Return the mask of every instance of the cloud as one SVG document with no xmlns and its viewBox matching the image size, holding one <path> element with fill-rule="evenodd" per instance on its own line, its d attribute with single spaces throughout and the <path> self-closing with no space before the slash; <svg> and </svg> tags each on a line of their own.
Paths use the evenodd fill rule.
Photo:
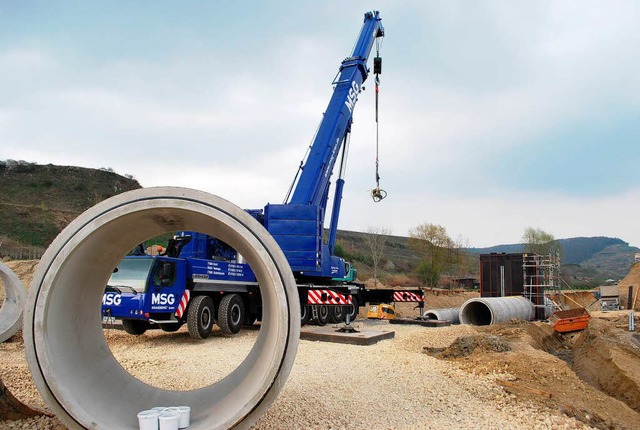
<svg viewBox="0 0 640 430">
<path fill-rule="evenodd" d="M 583 230 L 585 235 L 621 234 L 628 217 L 617 214 L 615 231 L 601 210 L 603 204 L 635 208 L 635 181 L 610 166 L 632 166 L 638 159 L 637 150 L 625 148 L 637 143 L 637 129 L 618 126 L 616 120 L 640 116 L 640 60 L 633 49 L 640 43 L 640 34 L 634 21 L 639 7 L 635 2 L 584 3 L 482 3 L 385 2 L 380 6 L 387 36 L 382 49 L 384 61 L 380 99 L 380 173 L 390 197 L 378 206 L 369 202 L 368 191 L 374 186 L 375 142 L 373 82 L 367 82 L 355 112 L 342 222 L 345 228 L 364 229 L 370 224 L 390 224 L 397 235 L 426 220 L 447 226 L 452 235 L 465 234 L 477 245 L 517 241 L 526 225 L 538 226 L 563 237 Z M 61 16 L 27 35 L 11 38 L 8 47 L 0 51 L 0 158 L 111 168 L 135 175 L 143 185 L 178 185 L 209 190 L 249 208 L 281 201 L 331 97 L 331 80 L 355 39 L 366 4 L 333 1 L 311 6 L 302 3 L 288 6 L 287 14 L 266 6 L 249 11 L 227 4 L 212 26 L 207 17 L 213 10 L 203 6 L 195 17 L 183 9 L 168 31 L 164 25 L 173 7 L 160 8 L 139 28 L 130 21 L 120 21 L 118 12 L 97 24 L 98 29 L 84 32 L 93 22 L 65 26 Z M 574 166 L 584 172 L 601 172 L 600 165 L 609 166 L 599 189 L 583 180 L 567 180 Z M 614 140 L 594 132 L 588 156 L 574 157 L 585 135 L 598 123 L 602 130 L 619 130 Z M 552 157 L 561 187 L 539 179 L 546 156 Z M 125 27 L 116 38 L 101 42 L 116 22 Z M 141 9 L 131 16 L 146 16 Z"/>
<path fill-rule="evenodd" d="M 380 203 L 373 203 L 365 190 L 348 187 L 341 207 L 345 221 L 340 228 L 364 232 L 371 225 L 391 227 L 395 235 L 407 235 L 410 228 L 426 222 L 446 226 L 450 237 L 462 236 L 468 238 L 471 246 L 489 246 L 504 243 L 517 243 L 528 226 L 540 228 L 551 233 L 557 238 L 601 235 L 621 238 L 636 246 L 640 246 L 640 234 L 634 226 L 637 222 L 636 215 L 640 209 L 640 188 L 616 195 L 592 198 L 587 197 L 577 198 L 561 194 L 543 193 L 507 193 L 490 196 L 479 196 L 467 199 L 449 198 L 428 191 L 419 193 L 407 193 L 387 187 L 388 197 Z"/>
</svg>

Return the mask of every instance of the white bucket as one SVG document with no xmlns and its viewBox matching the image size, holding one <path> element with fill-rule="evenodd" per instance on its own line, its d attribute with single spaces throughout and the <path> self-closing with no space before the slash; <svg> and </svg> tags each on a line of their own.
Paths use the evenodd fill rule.
<svg viewBox="0 0 640 430">
<path fill-rule="evenodd" d="M 150 409 L 153 410 L 160 412 L 159 413 L 164 411 L 169 408 L 162 406 L 164 407 L 154 407 Z"/>
<path fill-rule="evenodd" d="M 146 410 L 138 413 L 137 415 L 139 423 L 139 430 L 158 430 L 158 419 L 160 412 L 156 410 Z"/>
<path fill-rule="evenodd" d="M 179 429 L 182 429 L 190 426 L 190 412 L 191 408 L 188 406 L 179 406 L 178 408 L 180 412 L 180 416 L 178 424 Z"/>
<path fill-rule="evenodd" d="M 165 411 L 160 413 L 158 417 L 159 423 L 159 430 L 178 430 L 178 421 L 180 417 L 180 412 L 170 411 Z"/>
</svg>

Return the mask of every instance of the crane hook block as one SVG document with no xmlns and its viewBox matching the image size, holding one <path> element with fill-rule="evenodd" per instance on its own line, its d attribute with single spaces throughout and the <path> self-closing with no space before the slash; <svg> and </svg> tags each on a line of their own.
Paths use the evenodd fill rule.
<svg viewBox="0 0 640 430">
<path fill-rule="evenodd" d="M 378 56 L 377 55 L 374 59 L 373 66 L 374 64 L 374 74 L 381 74 L 382 62 L 382 58 Z"/>
<path fill-rule="evenodd" d="M 387 194 L 387 192 L 379 187 L 377 187 L 371 191 L 371 195 L 373 199 L 374 202 L 379 202 L 385 198 L 386 198 Z"/>
</svg>

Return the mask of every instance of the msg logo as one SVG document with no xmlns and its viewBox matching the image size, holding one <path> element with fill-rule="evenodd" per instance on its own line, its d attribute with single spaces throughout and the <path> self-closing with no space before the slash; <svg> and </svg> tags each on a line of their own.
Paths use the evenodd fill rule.
<svg viewBox="0 0 640 430">
<path fill-rule="evenodd" d="M 121 295 L 119 294 L 104 294 L 103 296 L 102 303 L 103 305 L 107 305 L 107 306 L 111 305 L 118 306 L 121 304 Z"/>
<path fill-rule="evenodd" d="M 173 305 L 175 302 L 175 297 L 173 294 L 161 293 L 157 294 L 155 293 L 153 294 L 152 295 L 152 305 Z"/>
<path fill-rule="evenodd" d="M 357 100 L 358 95 L 360 91 L 360 89 L 359 84 L 355 81 L 353 81 L 350 89 L 347 95 L 347 99 L 344 104 L 348 107 L 350 113 L 353 113 L 353 109 Z"/>
</svg>

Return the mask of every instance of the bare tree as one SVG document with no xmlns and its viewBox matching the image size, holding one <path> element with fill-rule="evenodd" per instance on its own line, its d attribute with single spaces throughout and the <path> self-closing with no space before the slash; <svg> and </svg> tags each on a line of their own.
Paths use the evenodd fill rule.
<svg viewBox="0 0 640 430">
<path fill-rule="evenodd" d="M 369 226 L 364 237 L 364 241 L 370 251 L 373 264 L 374 274 L 374 284 L 377 286 L 378 267 L 384 254 L 386 240 L 391 233 L 391 228 L 386 227 Z"/>
</svg>

